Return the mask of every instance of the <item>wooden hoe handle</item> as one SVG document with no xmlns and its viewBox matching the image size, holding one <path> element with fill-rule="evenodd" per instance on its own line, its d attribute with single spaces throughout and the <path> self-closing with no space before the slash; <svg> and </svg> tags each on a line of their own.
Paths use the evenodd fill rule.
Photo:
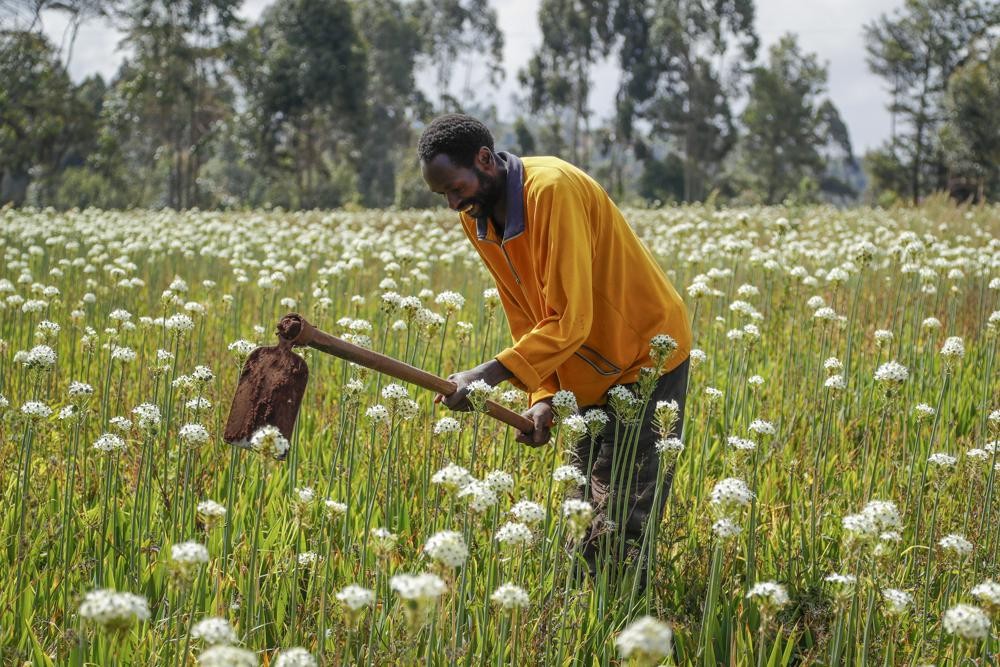
<svg viewBox="0 0 1000 667">
<path fill-rule="evenodd" d="M 393 358 L 353 344 L 318 329 L 296 314 L 288 314 L 279 325 L 279 330 L 284 337 L 292 338 L 292 344 L 298 346 L 307 346 L 395 378 L 444 395 L 450 395 L 456 391 L 458 385 L 433 374 Z M 534 423 L 525 417 L 488 399 L 485 405 L 486 414 L 525 433 L 529 433 L 534 430 Z"/>
</svg>

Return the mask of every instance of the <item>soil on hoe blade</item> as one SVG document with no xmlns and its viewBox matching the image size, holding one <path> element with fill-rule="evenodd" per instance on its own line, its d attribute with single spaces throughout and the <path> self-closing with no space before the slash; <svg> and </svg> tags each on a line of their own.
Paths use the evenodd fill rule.
<svg viewBox="0 0 1000 667">
<path fill-rule="evenodd" d="M 292 341 L 298 336 L 300 324 L 293 318 L 285 317 L 278 325 L 278 345 L 261 347 L 253 351 L 246 360 L 237 385 L 224 433 L 224 440 L 228 443 L 247 448 L 254 433 L 265 425 L 274 425 L 286 439 L 290 440 L 308 379 L 308 366 L 303 359 L 292 351 Z"/>
</svg>

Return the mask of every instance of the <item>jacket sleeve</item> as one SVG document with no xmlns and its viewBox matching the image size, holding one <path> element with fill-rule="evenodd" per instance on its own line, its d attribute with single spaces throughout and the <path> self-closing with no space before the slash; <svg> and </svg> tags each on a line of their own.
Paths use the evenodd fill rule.
<svg viewBox="0 0 1000 667">
<path fill-rule="evenodd" d="M 542 186 L 528 206 L 532 207 L 530 214 L 539 236 L 533 240 L 542 256 L 539 263 L 539 275 L 542 281 L 546 316 L 516 340 L 513 346 L 500 352 L 496 357 L 517 379 L 524 390 L 533 393 L 588 339 L 593 320 L 592 260 L 592 232 L 583 198 L 573 182 L 556 181 Z M 512 322 L 512 333 L 517 333 Z"/>
</svg>

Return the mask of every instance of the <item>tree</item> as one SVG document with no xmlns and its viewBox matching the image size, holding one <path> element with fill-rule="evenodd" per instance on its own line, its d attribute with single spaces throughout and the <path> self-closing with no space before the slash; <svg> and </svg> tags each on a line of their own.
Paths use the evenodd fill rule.
<svg viewBox="0 0 1000 667">
<path fill-rule="evenodd" d="M 366 50 L 355 21 L 352 5 L 346 0 L 279 0 L 264 12 L 258 25 L 249 30 L 244 43 L 245 56 L 238 67 L 258 132 L 259 158 L 261 167 L 280 178 L 284 173 L 293 175 L 293 200 L 282 203 L 308 208 L 340 205 L 345 195 L 341 188 L 332 187 L 334 171 L 338 164 L 349 162 L 350 153 L 358 144 L 367 91 Z"/>
<path fill-rule="evenodd" d="M 619 56 L 622 76 L 617 97 L 617 126 L 624 139 L 631 141 L 636 120 L 648 122 L 652 135 L 674 141 L 684 159 L 684 200 L 702 200 L 720 171 L 723 160 L 735 144 L 736 131 L 728 101 L 738 93 L 745 71 L 741 63 L 755 60 L 759 41 L 753 26 L 754 5 L 752 0 L 620 0 L 615 17 L 616 30 L 625 37 Z M 724 56 L 737 55 L 731 66 L 724 67 Z"/>
<path fill-rule="evenodd" d="M 819 183 L 825 163 L 820 150 L 831 143 L 837 144 L 850 157 L 852 152 L 844 124 L 832 102 L 819 99 L 825 90 L 827 75 L 825 66 L 820 65 L 815 55 L 802 53 L 795 37 L 788 33 L 770 48 L 767 66 L 757 66 L 752 72 L 748 103 L 742 115 L 746 133 L 742 141 L 741 151 L 749 183 L 760 191 L 766 203 L 777 203 L 799 190 L 804 175 Z"/>
<path fill-rule="evenodd" d="M 982 55 L 975 53 L 962 65 L 953 72 L 948 82 L 944 106 L 945 118 L 939 137 L 949 169 L 949 191 L 964 198 L 971 195 L 981 202 L 988 196 L 1000 196 L 1000 43 Z"/>
<path fill-rule="evenodd" d="M 401 164 L 410 166 L 406 173 L 410 180 L 418 179 L 417 188 L 426 189 L 415 169 L 416 155 L 412 145 L 412 123 L 427 112 L 427 104 L 417 88 L 414 75 L 417 58 L 423 45 L 418 27 L 418 18 L 397 0 L 367 0 L 356 5 L 358 24 L 366 28 L 362 31 L 367 47 L 368 58 L 366 66 L 369 88 L 361 150 L 357 162 L 358 180 L 362 201 L 367 206 L 388 206 L 399 198 Z"/>
<path fill-rule="evenodd" d="M 421 60 L 434 70 L 442 109 L 448 111 L 459 109 L 464 105 L 450 95 L 451 81 L 460 77 L 456 74 L 464 68 L 464 79 L 460 95 L 471 104 L 477 102 L 473 77 L 478 69 L 485 68 L 485 82 L 494 87 L 504 80 L 503 58 L 504 36 L 498 25 L 496 11 L 488 0 L 416 0 L 408 9 L 415 22 L 414 28 L 419 35 Z"/>
<path fill-rule="evenodd" d="M 224 66 L 223 52 L 241 23 L 235 13 L 241 0 L 129 0 L 116 14 L 125 32 L 125 42 L 135 53 L 117 83 L 134 122 L 130 129 L 133 136 L 149 148 L 144 158 L 148 162 L 160 161 L 166 172 L 166 191 L 162 200 L 167 206 L 181 209 L 201 203 L 198 182 L 199 171 L 210 155 L 211 146 L 221 122 L 231 114 L 234 101 Z"/>
<path fill-rule="evenodd" d="M 969 57 L 969 47 L 1000 23 L 1000 6 L 990 0 L 906 0 L 906 4 L 891 15 L 884 15 L 864 28 L 868 65 L 871 71 L 886 80 L 891 87 L 892 99 L 889 108 L 893 116 L 893 135 L 886 150 L 908 171 L 908 194 L 915 204 L 930 189 L 945 187 L 943 156 L 936 142 L 937 130 L 943 118 L 943 104 L 948 80 L 954 70 Z"/>
<path fill-rule="evenodd" d="M 73 87 L 52 46 L 44 37 L 36 33 L 20 31 L 1 31 L 0 36 L 0 115 L 0 205 L 7 202 L 24 203 L 34 167 L 54 168 L 71 134 L 70 129 L 74 122 L 74 112 L 81 111 L 74 103 Z"/>
<path fill-rule="evenodd" d="M 574 163 L 586 168 L 590 158 L 585 143 L 589 134 L 591 71 L 597 61 L 608 55 L 613 42 L 612 15 L 612 3 L 607 0 L 541 0 L 538 17 L 543 41 L 519 76 L 520 84 L 528 89 L 528 103 L 532 112 L 549 112 L 550 146 L 552 153 L 561 149 L 563 119 L 568 117 L 570 157 Z"/>
</svg>

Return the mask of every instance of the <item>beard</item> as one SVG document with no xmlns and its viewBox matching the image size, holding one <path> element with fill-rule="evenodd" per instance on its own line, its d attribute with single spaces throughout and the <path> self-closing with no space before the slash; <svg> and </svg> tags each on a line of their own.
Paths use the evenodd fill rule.
<svg viewBox="0 0 1000 667">
<path fill-rule="evenodd" d="M 476 206 L 480 215 L 487 216 L 491 216 L 500 198 L 503 194 L 497 179 L 492 178 L 473 165 L 479 185 L 479 187 L 475 195 L 468 201 Z"/>
</svg>

